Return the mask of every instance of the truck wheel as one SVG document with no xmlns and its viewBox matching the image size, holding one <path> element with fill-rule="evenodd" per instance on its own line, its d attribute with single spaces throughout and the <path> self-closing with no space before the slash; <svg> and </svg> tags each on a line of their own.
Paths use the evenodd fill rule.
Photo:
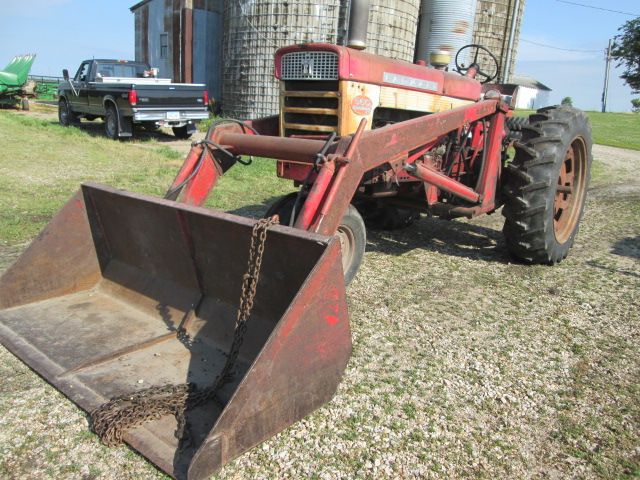
<svg viewBox="0 0 640 480">
<path fill-rule="evenodd" d="M 506 218 L 503 230 L 508 248 L 514 256 L 529 263 L 552 264 L 560 261 L 566 257 L 577 233 L 584 208 L 590 176 L 592 137 L 587 115 L 579 110 L 566 106 L 540 108 L 537 114 L 530 115 L 529 124 L 522 126 L 522 138 L 514 144 L 516 152 L 514 160 L 507 167 L 504 191 L 506 200 L 502 215 Z"/>
<path fill-rule="evenodd" d="M 60 124 L 66 127 L 70 126 L 71 122 L 70 108 L 66 100 L 64 98 L 59 100 L 58 105 L 58 116 Z"/>
<path fill-rule="evenodd" d="M 343 269 L 346 286 L 350 284 L 355 276 L 362 262 L 366 244 L 366 231 L 364 222 L 358 211 L 353 205 L 350 204 L 335 234 L 339 237 L 341 244 Z M 265 214 L 265 218 L 278 214 L 280 217 L 280 224 L 289 226 L 294 205 L 299 192 L 294 192 L 284 196 L 279 199 L 269 208 Z"/>
<path fill-rule="evenodd" d="M 104 118 L 105 126 L 105 132 L 107 137 L 114 140 L 118 139 L 119 125 L 119 121 L 117 111 L 114 106 L 108 106 L 106 110 L 105 119 Z"/>
<path fill-rule="evenodd" d="M 187 125 L 185 125 L 181 127 L 172 127 L 172 130 L 174 134 L 174 136 L 180 139 L 189 139 L 191 136 L 187 129 Z"/>
</svg>

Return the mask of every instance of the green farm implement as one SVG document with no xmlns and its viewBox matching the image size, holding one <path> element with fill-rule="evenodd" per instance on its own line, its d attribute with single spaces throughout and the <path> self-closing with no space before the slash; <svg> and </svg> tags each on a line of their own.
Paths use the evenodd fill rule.
<svg viewBox="0 0 640 480">
<path fill-rule="evenodd" d="M 36 82 L 27 78 L 32 65 L 35 59 L 36 54 L 16 55 L 11 62 L 0 72 L 0 105 L 6 105 L 13 106 L 18 105 L 24 110 L 29 110 L 29 105 L 28 98 L 36 96 Z"/>
</svg>

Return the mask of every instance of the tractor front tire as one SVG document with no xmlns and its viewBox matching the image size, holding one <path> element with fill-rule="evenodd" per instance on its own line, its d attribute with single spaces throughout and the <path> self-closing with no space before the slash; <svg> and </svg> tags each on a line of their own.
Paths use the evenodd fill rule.
<svg viewBox="0 0 640 480">
<path fill-rule="evenodd" d="M 353 203 L 362 217 L 367 228 L 374 230 L 380 230 L 389 231 L 407 228 L 420 218 L 420 213 L 416 211 L 402 208 L 383 202 L 379 202 L 375 200 L 363 199 L 356 199 Z"/>
<path fill-rule="evenodd" d="M 583 213 L 590 177 L 592 138 L 588 117 L 584 112 L 568 106 L 556 106 L 541 109 L 529 117 L 529 125 L 522 125 L 522 138 L 514 143 L 516 153 L 513 161 L 507 167 L 504 191 L 506 200 L 502 215 L 506 218 L 503 230 L 509 250 L 517 258 L 529 263 L 553 265 L 565 258 L 574 242 Z"/>
<path fill-rule="evenodd" d="M 336 232 L 341 244 L 343 269 L 346 286 L 350 284 L 358 271 L 362 262 L 365 250 L 366 242 L 366 229 L 362 218 L 355 207 L 350 204 Z"/>
<path fill-rule="evenodd" d="M 366 230 L 364 222 L 358 211 L 353 205 L 349 206 L 336 232 L 341 244 L 343 269 L 346 286 L 350 284 L 355 276 L 362 262 L 366 244 Z M 282 197 L 275 202 L 267 211 L 264 216 L 266 218 L 278 214 L 280 218 L 280 224 L 290 226 L 293 209 L 299 192 L 293 192 Z M 299 207 L 304 203 L 304 199 Z"/>
<path fill-rule="evenodd" d="M 277 214 L 279 215 L 279 225 L 292 226 L 291 218 L 296 200 L 298 196 L 298 192 L 293 192 L 281 197 L 272 204 L 264 215 L 265 219 Z M 303 199 L 300 204 L 304 203 Z"/>
</svg>

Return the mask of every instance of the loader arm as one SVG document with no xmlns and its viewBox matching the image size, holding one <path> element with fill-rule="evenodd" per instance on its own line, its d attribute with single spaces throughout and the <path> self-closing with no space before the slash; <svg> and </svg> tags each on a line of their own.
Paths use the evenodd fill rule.
<svg viewBox="0 0 640 480">
<path fill-rule="evenodd" d="M 237 163 L 240 156 L 255 156 L 290 161 L 317 168 L 317 175 L 294 226 L 300 229 L 330 235 L 335 233 L 366 171 L 389 162 L 405 165 L 415 159 L 410 154 L 463 126 L 486 118 L 489 124 L 488 143 L 480 180 L 475 191 L 453 179 L 424 168 L 415 174 L 416 178 L 472 201 L 475 205 L 468 207 L 440 206 L 469 217 L 495 209 L 495 196 L 500 167 L 500 152 L 504 128 L 504 117 L 509 107 L 495 98 L 474 104 L 364 132 L 362 123 L 356 134 L 342 137 L 328 148 L 325 156 L 318 157 L 326 142 L 322 140 L 279 137 L 259 132 L 272 132 L 276 130 L 269 121 L 246 122 L 248 126 L 258 125 L 260 129 L 253 132 L 247 126 L 235 123 L 223 125 L 210 130 L 205 140 L 194 145 L 170 190 L 170 198 L 194 205 L 202 205 L 222 174 Z"/>
</svg>

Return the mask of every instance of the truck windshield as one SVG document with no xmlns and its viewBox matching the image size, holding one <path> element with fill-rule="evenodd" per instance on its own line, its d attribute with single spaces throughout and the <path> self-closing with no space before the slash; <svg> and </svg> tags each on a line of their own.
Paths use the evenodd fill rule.
<svg viewBox="0 0 640 480">
<path fill-rule="evenodd" d="M 149 68 L 144 64 L 118 63 L 96 63 L 96 72 L 100 74 L 103 77 L 114 77 L 137 78 L 143 78 L 145 70 Z"/>
</svg>

